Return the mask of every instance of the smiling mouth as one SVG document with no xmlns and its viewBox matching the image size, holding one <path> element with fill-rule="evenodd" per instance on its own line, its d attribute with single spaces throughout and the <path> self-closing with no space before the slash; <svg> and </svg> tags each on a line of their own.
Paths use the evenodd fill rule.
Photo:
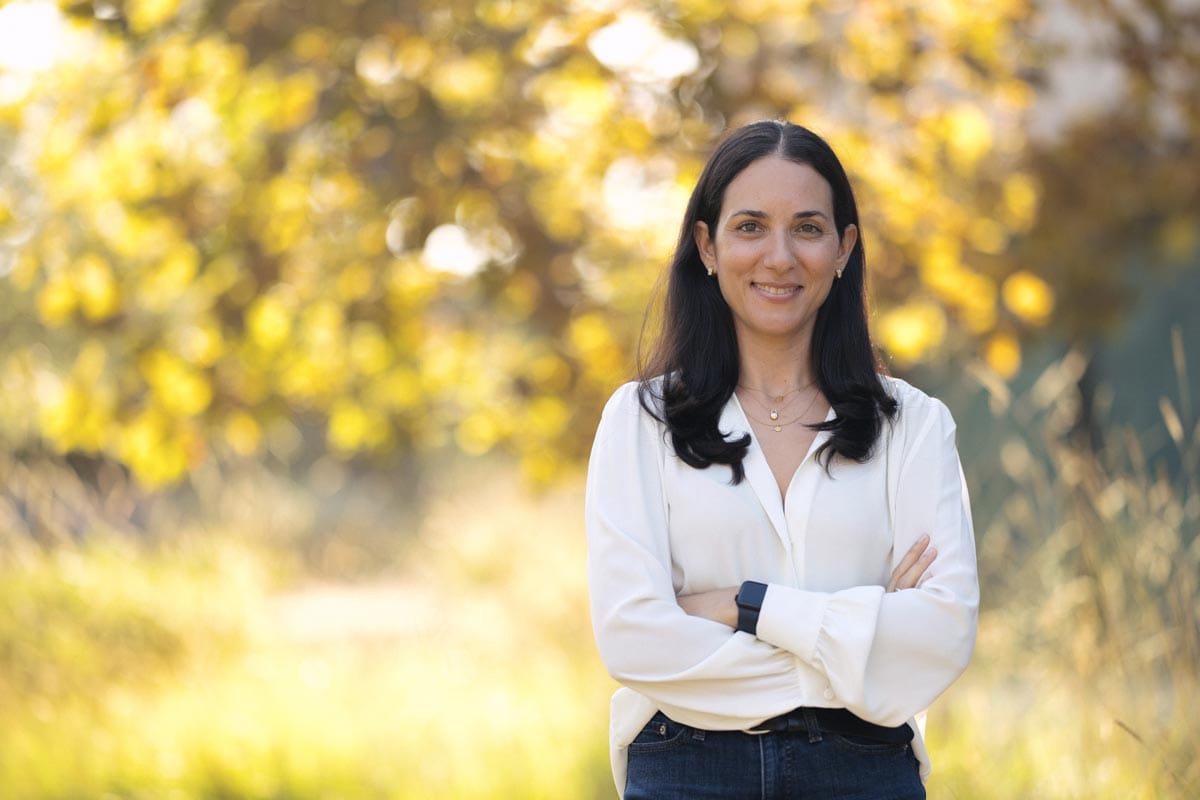
<svg viewBox="0 0 1200 800">
<path fill-rule="evenodd" d="M 790 285 L 786 286 L 772 285 L 757 283 L 752 283 L 752 286 L 759 291 L 769 295 L 782 297 L 791 295 L 799 292 L 802 287 L 798 285 Z"/>
</svg>

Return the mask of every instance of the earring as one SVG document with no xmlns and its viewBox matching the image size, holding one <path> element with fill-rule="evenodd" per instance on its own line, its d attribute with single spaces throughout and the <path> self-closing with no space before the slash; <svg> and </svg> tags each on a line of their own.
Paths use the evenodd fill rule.
<svg viewBox="0 0 1200 800">
<path fill-rule="evenodd" d="M 715 274 L 715 269 L 711 267 L 707 267 L 706 269 L 707 271 L 707 275 L 712 278 Z"/>
<path fill-rule="evenodd" d="M 840 268 L 835 271 L 836 275 L 836 276 L 839 280 L 842 276 L 843 270 Z"/>
</svg>

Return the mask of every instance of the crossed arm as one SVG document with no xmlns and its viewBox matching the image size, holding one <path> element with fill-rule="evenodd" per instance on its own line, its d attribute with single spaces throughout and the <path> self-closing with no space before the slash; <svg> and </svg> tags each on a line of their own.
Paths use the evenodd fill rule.
<svg viewBox="0 0 1200 800">
<path fill-rule="evenodd" d="M 737 627 L 737 607 L 734 600 L 740 588 L 736 586 L 677 596 L 677 603 L 687 614 L 711 620 L 733 628 Z M 937 553 L 935 548 L 929 546 L 929 535 L 922 535 L 914 544 L 895 568 L 885 589 L 888 593 L 915 587 L 927 568 L 931 565 Z"/>
</svg>

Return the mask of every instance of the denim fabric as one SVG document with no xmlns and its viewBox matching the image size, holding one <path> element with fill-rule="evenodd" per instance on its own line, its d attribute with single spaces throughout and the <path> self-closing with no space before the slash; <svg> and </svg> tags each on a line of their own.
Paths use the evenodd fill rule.
<svg viewBox="0 0 1200 800">
<path fill-rule="evenodd" d="M 925 800 L 925 791 L 918 774 L 918 763 L 908 744 L 887 744 L 864 738 L 829 734 L 810 724 L 808 730 L 795 733 L 749 734 L 737 731 L 705 731 L 678 724 L 658 712 L 629 747 L 625 800 L 841 800 Z"/>
</svg>

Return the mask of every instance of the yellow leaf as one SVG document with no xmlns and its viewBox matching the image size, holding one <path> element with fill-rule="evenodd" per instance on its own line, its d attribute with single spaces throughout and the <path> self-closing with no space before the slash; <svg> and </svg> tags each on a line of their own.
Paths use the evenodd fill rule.
<svg viewBox="0 0 1200 800">
<path fill-rule="evenodd" d="M 480 0 L 476 5 L 476 13 L 481 21 L 488 26 L 503 30 L 516 30 L 526 27 L 532 20 L 536 19 L 539 9 L 538 5 L 528 0 Z"/>
<path fill-rule="evenodd" d="M 372 381 L 372 400 L 381 407 L 405 410 L 415 408 L 420 402 L 423 396 L 419 376 L 410 369 L 404 368 L 396 368 Z"/>
<path fill-rule="evenodd" d="M 53 381 L 48 383 L 47 397 L 39 413 L 41 433 L 61 451 L 78 450 L 93 452 L 103 449 L 108 443 L 116 407 L 116 395 L 111 383 L 104 378 L 107 355 L 104 346 L 94 340 L 85 340 L 76 359 L 70 379 L 64 383 Z"/>
<path fill-rule="evenodd" d="M 528 272 L 520 272 L 513 275 L 505 285 L 500 296 L 502 307 L 514 317 L 521 319 L 525 318 L 532 314 L 537 307 L 541 294 L 541 287 L 536 277 Z"/>
<path fill-rule="evenodd" d="M 982 217 L 971 222 L 968 231 L 968 237 L 973 247 L 980 252 L 992 255 L 1002 253 L 1007 243 L 1007 232 L 1005 228 L 994 220 Z"/>
<path fill-rule="evenodd" d="M 1036 183 L 1030 176 L 1018 173 L 1011 176 L 1006 179 L 1003 186 L 1003 204 L 1006 220 L 1011 227 L 1017 230 L 1027 230 L 1032 224 L 1036 214 L 1038 202 L 1038 192 Z"/>
<path fill-rule="evenodd" d="M 386 340 L 375 324 L 363 322 L 355 325 L 350 336 L 349 354 L 351 362 L 362 374 L 373 375 L 382 372 L 390 363 L 391 353 Z"/>
<path fill-rule="evenodd" d="M 147 309 L 158 312 L 166 311 L 178 300 L 186 295 L 192 287 L 199 265 L 199 256 L 195 247 L 190 243 L 181 239 L 175 241 L 165 256 L 149 271 L 140 287 L 142 301 Z"/>
<path fill-rule="evenodd" d="M 212 388 L 206 376 L 173 354 L 157 348 L 143 355 L 139 360 L 139 365 L 161 408 L 169 414 L 179 416 L 194 416 L 207 409 L 212 399 Z"/>
<path fill-rule="evenodd" d="M 305 340 L 311 347 L 318 350 L 341 349 L 344 338 L 344 310 L 336 303 L 330 300 L 323 300 L 315 303 L 303 312 L 298 330 L 302 332 Z"/>
<path fill-rule="evenodd" d="M 561 475 L 565 465 L 560 458 L 546 448 L 540 448 L 523 453 L 520 464 L 523 477 L 532 484 L 543 486 L 550 484 Z"/>
<path fill-rule="evenodd" d="M 993 139 L 990 121 L 977 106 L 960 105 L 946 114 L 946 145 L 952 160 L 959 169 L 965 172 L 972 171 L 979 161 L 991 148 Z"/>
<path fill-rule="evenodd" d="M 1006 305 L 1020 318 L 1031 324 L 1042 324 L 1047 320 L 1055 305 L 1055 296 L 1052 288 L 1039 277 L 1026 271 L 1018 271 L 1007 278 L 1002 287 L 1002 296 Z"/>
<path fill-rule="evenodd" d="M 344 455 L 361 449 L 376 447 L 386 440 L 388 434 L 386 419 L 379 413 L 366 409 L 349 399 L 342 399 L 337 402 L 331 410 L 328 422 L 327 440 L 333 448 Z"/>
<path fill-rule="evenodd" d="M 98 382 L 104 374 L 108 359 L 107 350 L 101 342 L 93 338 L 89 338 L 83 342 L 75 361 L 72 373 L 74 378 L 83 385 L 93 384 Z"/>
<path fill-rule="evenodd" d="M 560 121 L 577 128 L 581 128 L 598 123 L 609 115 L 616 102 L 613 90 L 608 81 L 589 67 L 569 66 L 564 69 L 546 74 L 534 84 L 533 91 L 542 104 Z"/>
<path fill-rule="evenodd" d="M 446 60 L 435 65 L 430 87 L 432 93 L 437 102 L 453 114 L 467 115 L 480 108 L 493 104 L 497 101 L 503 67 L 502 61 L 497 53 L 489 49 L 481 49 L 465 56 Z"/>
<path fill-rule="evenodd" d="M 942 341 L 945 331 L 946 323 L 943 311 L 938 305 L 927 301 L 915 301 L 885 313 L 879 324 L 880 339 L 888 353 L 903 362 L 912 362 L 920 358 Z"/>
<path fill-rule="evenodd" d="M 276 115 L 271 119 L 271 127 L 277 131 L 290 130 L 311 121 L 316 109 L 316 101 L 320 91 L 320 80 L 310 71 L 302 71 L 284 79 L 278 86 L 277 109 Z"/>
<path fill-rule="evenodd" d="M 467 417 L 460 422 L 456 430 L 456 441 L 459 447 L 465 452 L 472 455 L 482 455 L 494 447 L 499 437 L 499 429 L 495 419 L 487 413 L 478 412 Z"/>
<path fill-rule="evenodd" d="M 396 49 L 396 62 L 399 67 L 401 75 L 410 80 L 414 80 L 424 75 L 429 66 L 434 60 L 435 55 L 431 43 L 420 37 L 411 37 L 404 42 Z"/>
<path fill-rule="evenodd" d="M 79 302 L 86 317 L 95 321 L 109 318 L 117 311 L 120 305 L 119 291 L 111 270 L 105 260 L 94 254 L 87 254 L 75 266 L 75 270 Z"/>
<path fill-rule="evenodd" d="M 572 321 L 569 329 L 568 338 L 571 344 L 585 360 L 590 356 L 613 346 L 613 341 L 608 326 L 601 315 L 594 313 L 590 313 L 579 316 Z"/>
<path fill-rule="evenodd" d="M 192 363 L 201 366 L 212 366 L 225 351 L 225 343 L 220 330 L 212 321 L 201 324 L 189 325 L 179 332 L 179 351 L 183 357 Z"/>
<path fill-rule="evenodd" d="M 560 398 L 544 395 L 534 398 L 529 404 L 527 415 L 528 425 L 530 432 L 544 439 L 551 440 L 563 433 L 567 426 L 570 419 L 570 413 L 565 403 Z"/>
<path fill-rule="evenodd" d="M 1019 370 L 1021 363 L 1021 348 L 1014 336 L 1002 333 L 992 337 L 987 341 L 984 351 L 984 357 L 989 366 L 997 373 L 1006 379 L 1011 378 Z"/>
<path fill-rule="evenodd" d="M 236 411 L 229 416 L 224 427 L 224 437 L 226 442 L 239 456 L 253 456 L 258 450 L 262 441 L 262 429 L 254 418 L 244 411 Z"/>
<path fill-rule="evenodd" d="M 44 323 L 53 327 L 60 326 L 72 317 L 77 305 L 77 294 L 70 281 L 64 276 L 58 276 L 47 282 L 39 292 L 36 300 L 39 316 Z"/>
<path fill-rule="evenodd" d="M 126 4 L 126 15 L 131 29 L 138 34 L 145 34 L 167 22 L 175 16 L 179 9 L 179 0 L 128 0 Z"/>
<path fill-rule="evenodd" d="M 174 429 L 169 418 L 156 408 L 150 407 L 133 419 L 117 438 L 120 443 L 119 453 L 141 483 L 149 488 L 157 488 L 178 480 L 202 453 L 201 443 L 194 433 Z"/>
<path fill-rule="evenodd" d="M 247 314 L 247 322 L 250 335 L 255 344 L 267 351 L 276 350 L 285 343 L 290 333 L 292 318 L 291 304 L 286 302 L 279 294 L 267 294 L 257 299 L 250 308 Z"/>
</svg>

